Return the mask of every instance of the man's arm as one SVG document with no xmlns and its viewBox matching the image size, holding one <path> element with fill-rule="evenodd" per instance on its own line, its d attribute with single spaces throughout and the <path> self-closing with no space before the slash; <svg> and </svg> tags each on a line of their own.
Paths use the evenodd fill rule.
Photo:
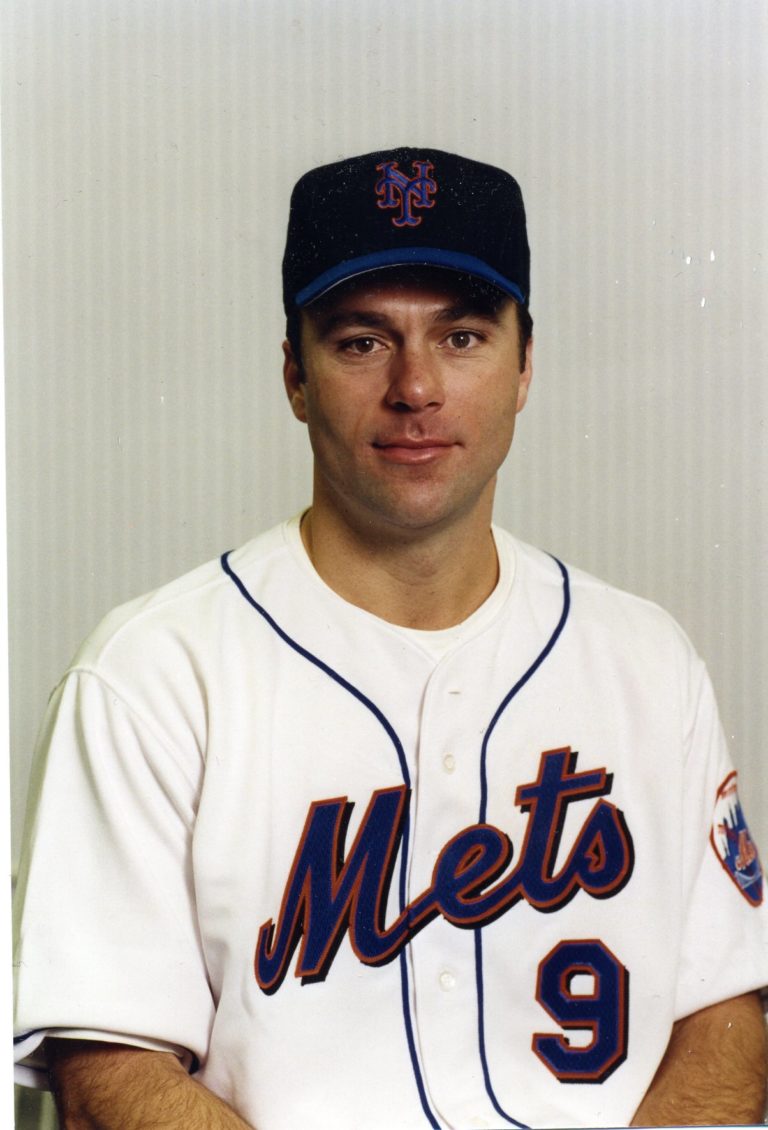
<svg viewBox="0 0 768 1130">
<path fill-rule="evenodd" d="M 172 1053 L 148 1051 L 121 1045 L 77 1040 L 48 1038 L 46 1042 L 47 1060 L 61 1125 L 66 1130 L 182 1130 L 250 1130 L 249 1126 L 228 1105 L 191 1077 Z"/>
<path fill-rule="evenodd" d="M 762 1123 L 765 1111 L 768 1050 L 765 1021 L 758 993 L 749 993 L 701 1010 L 675 1023 L 667 1050 L 654 1078 L 632 1122 L 632 1126 L 723 1125 Z"/>
</svg>

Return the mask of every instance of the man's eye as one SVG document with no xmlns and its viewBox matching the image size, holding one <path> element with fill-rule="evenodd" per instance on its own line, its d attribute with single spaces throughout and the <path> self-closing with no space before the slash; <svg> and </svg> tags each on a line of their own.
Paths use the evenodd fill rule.
<svg viewBox="0 0 768 1130">
<path fill-rule="evenodd" d="M 375 351 L 379 344 L 375 338 L 365 336 L 349 340 L 343 343 L 342 348 L 346 351 L 356 354 L 369 354 Z"/>
<path fill-rule="evenodd" d="M 447 341 L 451 348 L 461 351 L 471 348 L 479 342 L 479 335 L 470 331 L 454 331 L 448 336 Z"/>
</svg>

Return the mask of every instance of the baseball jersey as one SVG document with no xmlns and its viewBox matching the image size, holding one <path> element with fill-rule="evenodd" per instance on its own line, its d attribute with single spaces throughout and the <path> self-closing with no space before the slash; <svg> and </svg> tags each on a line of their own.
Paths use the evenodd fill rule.
<svg viewBox="0 0 768 1130">
<path fill-rule="evenodd" d="M 41 1083 L 41 1042 L 46 1033 L 84 1036 L 176 1051 L 199 1080 L 261 1130 L 326 1130 L 627 1125 L 654 1076 L 675 1019 L 768 982 L 768 931 L 759 859 L 747 829 L 705 667 L 670 616 L 494 529 L 501 577 L 491 598 L 461 626 L 432 634 L 402 629 L 342 600 L 312 570 L 294 518 L 185 577 L 110 614 L 83 647 L 52 696 L 32 777 L 27 845 L 19 878 L 17 1055 L 21 1080 Z"/>
</svg>

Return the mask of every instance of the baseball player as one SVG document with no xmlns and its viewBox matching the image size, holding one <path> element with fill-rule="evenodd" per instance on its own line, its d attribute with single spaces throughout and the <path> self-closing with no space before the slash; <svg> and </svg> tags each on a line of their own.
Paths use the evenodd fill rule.
<svg viewBox="0 0 768 1130">
<path fill-rule="evenodd" d="M 50 700 L 32 781 L 26 849 L 19 881 L 17 1058 L 23 1082 L 54 1085 L 64 1126 L 375 1130 L 743 1123 L 762 1117 L 766 1032 L 757 992 L 768 980 L 768 926 L 763 879 L 704 667 L 681 630 L 664 612 L 522 543 L 491 523 L 494 486 L 532 377 L 528 245 L 521 191 L 508 173 L 446 152 L 406 148 L 358 157 L 308 172 L 293 191 L 284 266 L 286 391 L 295 417 L 308 426 L 315 467 L 312 505 L 303 514 L 107 617 L 81 649 Z"/>
</svg>

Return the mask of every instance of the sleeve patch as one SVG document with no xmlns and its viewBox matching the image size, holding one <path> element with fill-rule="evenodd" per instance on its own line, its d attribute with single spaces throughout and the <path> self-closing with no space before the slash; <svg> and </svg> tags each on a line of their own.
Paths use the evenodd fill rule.
<svg viewBox="0 0 768 1130">
<path fill-rule="evenodd" d="M 744 898 L 753 906 L 760 906 L 763 898 L 763 875 L 757 849 L 748 827 L 738 797 L 736 772 L 731 772 L 720 787 L 715 802 L 710 841 L 723 867 Z"/>
</svg>

